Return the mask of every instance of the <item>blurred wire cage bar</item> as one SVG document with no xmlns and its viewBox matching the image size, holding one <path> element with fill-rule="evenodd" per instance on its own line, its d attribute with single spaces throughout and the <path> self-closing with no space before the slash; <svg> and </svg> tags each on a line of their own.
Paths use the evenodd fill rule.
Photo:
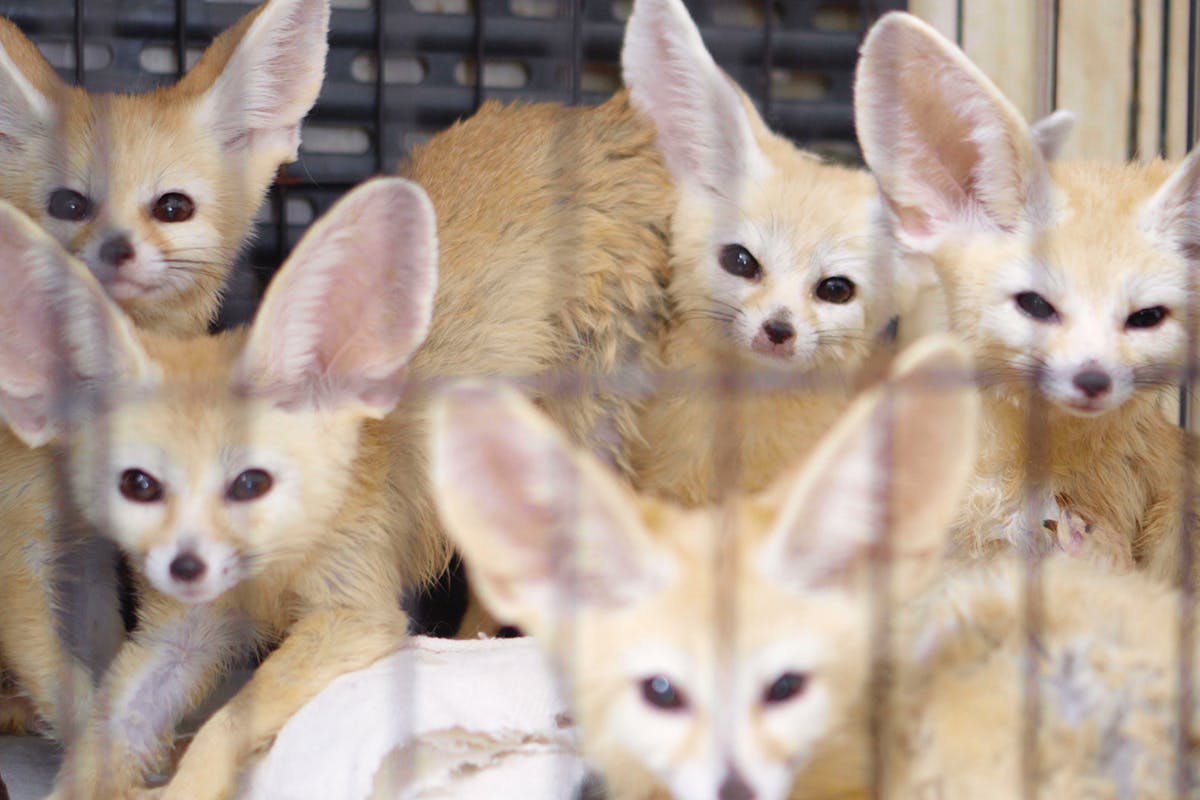
<svg viewBox="0 0 1200 800">
<path fill-rule="evenodd" d="M 319 101 L 306 122 L 300 161 L 285 170 L 260 218 L 259 233 L 245 269 L 238 271 L 224 322 L 247 320 L 259 292 L 308 224 L 323 213 L 345 190 L 372 174 L 391 171 L 410 148 L 491 99 L 596 104 L 620 87 L 619 49 L 631 0 L 333 0 L 327 76 Z M 771 125 L 803 145 L 855 161 L 851 102 L 853 68 L 863 32 L 880 13 L 906 7 L 904 0 L 689 0 L 687 4 L 716 60 L 752 95 Z M 100 91 L 142 91 L 177 79 L 215 35 L 253 7 L 251 0 L 4 0 L 0 10 L 30 36 L 66 80 Z"/>
</svg>

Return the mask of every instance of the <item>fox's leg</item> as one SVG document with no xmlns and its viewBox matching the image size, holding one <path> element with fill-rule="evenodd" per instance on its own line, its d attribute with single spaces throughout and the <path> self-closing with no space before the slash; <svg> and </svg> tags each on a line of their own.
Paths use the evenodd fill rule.
<svg viewBox="0 0 1200 800">
<path fill-rule="evenodd" d="M 117 655 L 96 697 L 94 711 L 82 739 L 69 749 L 52 797 L 67 800 L 128 798 L 142 788 L 145 773 L 163 763 L 171 750 L 176 726 L 184 715 L 194 709 L 215 684 L 221 667 L 249 637 L 249 628 L 236 612 L 219 604 L 185 605 L 156 593 L 145 594 L 137 632 Z"/>
<path fill-rule="evenodd" d="M 38 571 L 36 554 L 30 555 L 22 545 L 5 549 L 0 561 L 0 659 L 22 692 L 32 700 L 37 716 L 50 727 L 52 736 L 68 743 L 80 733 L 89 714 L 93 695 L 93 682 L 90 668 L 70 652 L 60 635 L 55 609 L 49 559 L 41 561 L 44 571 Z"/>
<path fill-rule="evenodd" d="M 160 797 L 172 800 L 206 800 L 232 797 L 237 789 L 239 776 L 251 756 L 267 749 L 282 726 L 303 705 L 339 675 L 366 667 L 397 649 L 406 640 L 407 620 L 398 607 L 367 610 L 352 608 L 316 609 L 301 618 L 290 630 L 280 646 L 264 660 L 248 683 L 201 727 L 183 757 L 178 770 Z"/>
</svg>

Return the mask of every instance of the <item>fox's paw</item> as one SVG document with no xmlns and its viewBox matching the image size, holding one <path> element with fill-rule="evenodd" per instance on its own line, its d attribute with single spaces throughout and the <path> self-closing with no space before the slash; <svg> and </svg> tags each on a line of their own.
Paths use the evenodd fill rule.
<svg viewBox="0 0 1200 800">
<path fill-rule="evenodd" d="M 1084 518 L 1068 509 L 1060 508 L 1058 520 L 1047 520 L 1046 527 L 1051 533 L 1057 547 L 1072 557 L 1083 559 L 1095 564 L 1119 571 L 1132 571 L 1135 565 L 1129 538 L 1101 524 L 1087 522 Z"/>
</svg>

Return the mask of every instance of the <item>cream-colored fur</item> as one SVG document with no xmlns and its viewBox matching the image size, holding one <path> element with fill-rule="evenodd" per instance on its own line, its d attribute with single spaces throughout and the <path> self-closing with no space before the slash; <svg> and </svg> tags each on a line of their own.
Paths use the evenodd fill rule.
<svg viewBox="0 0 1200 800">
<path fill-rule="evenodd" d="M 653 144 L 653 127 L 636 114 L 623 91 L 596 108 L 572 108 L 556 104 L 485 104 L 474 116 L 447 129 L 414 151 L 400 172 L 425 187 L 437 211 L 440 248 L 440 282 L 430 336 L 414 359 L 413 373 L 430 382 L 458 376 L 492 376 L 520 382 L 576 442 L 587 443 L 621 469 L 628 469 L 627 442 L 636 441 L 636 387 L 622 382 L 627 372 L 637 374 L 656 368 L 653 337 L 664 315 L 663 290 L 668 268 L 667 243 L 675 192 Z"/>
<path fill-rule="evenodd" d="M 829 164 L 769 131 L 748 99 L 713 62 L 684 6 L 676 0 L 636 0 L 623 47 L 624 80 L 636 105 L 657 124 L 657 142 L 680 190 L 671 235 L 671 314 L 660 341 L 668 383 L 646 406 L 633 459 L 637 486 L 689 504 L 709 502 L 730 491 L 762 489 L 797 462 L 849 403 L 858 372 L 872 353 L 882 352 L 887 324 L 911 294 L 916 281 L 896 274 L 882 249 L 871 247 L 877 203 L 874 181 L 866 172 Z M 728 248 L 741 246 L 759 268 L 747 277 L 722 267 Z M 849 281 L 853 296 L 822 295 L 824 281 Z M 785 326 L 774 344 L 767 334 L 768 326 Z"/>
<path fill-rule="evenodd" d="M 1160 413 L 1161 393 L 1177 379 L 1186 355 L 1186 322 L 1197 298 L 1188 263 L 1195 246 L 1196 177 L 1200 161 L 1195 154 L 1179 165 L 1046 164 L 1034 135 L 997 88 L 954 47 L 914 17 L 898 14 L 884 17 L 867 37 L 857 77 L 856 110 L 864 156 L 879 180 L 888 208 L 891 233 L 910 260 L 932 262 L 946 293 L 951 328 L 971 345 L 986 389 L 981 453 L 976 475 L 956 522 L 955 550 L 968 556 L 1015 546 L 1024 550 L 1064 549 L 1123 569 L 1138 563 L 1163 579 L 1177 580 L 1184 502 L 1186 437 Z M 1087 372 L 1107 382 L 1090 396 L 1078 381 Z M 1031 293 L 1049 305 L 1027 309 Z"/>
<path fill-rule="evenodd" d="M 0 399 L 7 422 L 30 443 L 51 439 L 64 443 L 68 509 L 124 548 L 138 572 L 142 599 L 137 630 L 108 670 L 82 735 L 71 739 L 55 796 L 109 798 L 129 797 L 169 751 L 177 722 L 196 705 L 230 662 L 268 644 L 277 645 L 244 688 L 201 727 L 163 795 L 182 798 L 230 797 L 247 758 L 266 747 L 288 716 L 336 675 L 365 666 L 396 647 L 407 633 L 399 594 L 444 569 L 448 547 L 440 538 L 423 539 L 431 512 L 409 489 L 413 473 L 421 469 L 406 389 L 406 363 L 428 328 L 436 281 L 436 242 L 432 210 L 423 193 L 408 181 L 389 179 L 368 183 L 348 195 L 309 231 L 277 275 L 252 329 L 211 338 L 178 340 L 137 332 L 82 267 L 11 207 L 0 209 L 6 263 L 23 265 L 28 292 L 3 306 L 6 327 L 19 332 L 1 346 Z M 17 599 L 5 605 L 3 630 L 20 620 L 27 632 L 54 631 L 50 615 Z M 50 447 L 31 449 L 30 490 L 46 494 L 58 479 Z M 241 474 L 257 468 L 272 480 L 262 495 L 239 499 L 231 494 Z M 161 492 L 139 502 L 123 488 L 131 469 L 153 478 Z M 183 573 L 176 562 L 186 555 L 204 562 L 200 575 Z M 72 379 L 59 384 L 51 367 L 60 353 Z M 56 684 L 38 662 L 31 685 Z M 24 374 L 11 369 L 20 355 L 31 368 Z M 29 546 L 46 545 L 46 538 L 30 535 Z"/>
<path fill-rule="evenodd" d="M 84 261 L 139 326 L 163 332 L 194 334 L 204 331 L 215 318 L 221 291 L 236 257 L 250 233 L 254 215 L 281 164 L 297 159 L 300 123 L 315 102 L 323 80 L 329 0 L 268 0 L 218 37 L 189 72 L 175 85 L 140 94 L 95 94 L 66 84 L 14 24 L 0 17 L 0 196 L 43 225 L 61 244 Z M 78 222 L 55 218 L 49 210 L 51 193 L 65 187 L 90 199 L 90 212 Z M 163 222 L 151 214 L 156 200 L 167 193 L 181 193 L 194 200 L 195 214 L 183 222 Z M 100 254 L 104 243 L 124 236 L 136 255 L 114 264 Z"/>
<path fill-rule="evenodd" d="M 539 637 L 572 692 L 587 757 L 605 774 L 613 798 L 704 800 L 733 797 L 804 800 L 873 797 L 872 774 L 884 796 L 920 800 L 930 797 L 1004 799 L 1026 796 L 1026 776 L 1044 797 L 1173 798 L 1180 597 L 1146 575 L 1111 575 L 1059 554 L 1044 563 L 1036 638 L 1028 636 L 1024 565 L 1010 558 L 937 574 L 946 529 L 973 469 L 977 397 L 967 390 L 962 351 L 927 341 L 900 355 L 893 379 L 855 402 L 801 468 L 764 493 L 738 496 L 722 507 L 689 510 L 631 493 L 567 443 L 521 399 L 483 386 L 452 389 L 435 415 L 433 473 L 440 509 L 486 602 Z M 675 693 L 668 709 L 649 702 L 655 678 Z M 800 678 L 780 700 L 767 699 L 788 674 Z M 1037 693 L 1039 712 L 1030 717 L 1027 678 Z M 1190 742 L 1184 754 L 1193 770 L 1199 754 Z"/>
<path fill-rule="evenodd" d="M 11 22 L 0 18 L 0 197 L 22 209 L 83 261 L 138 325 L 164 334 L 203 334 L 215 317 L 223 285 L 248 234 L 255 211 L 280 165 L 296 158 L 301 120 L 315 102 L 323 77 L 328 0 L 270 0 L 218 37 L 177 85 L 138 95 L 93 94 L 64 84 L 34 46 Z M 13 675 L 19 692 L 31 696 L 40 727 L 57 738 L 69 737 L 92 694 L 89 673 L 105 666 L 119 637 L 110 553 L 88 539 L 88 527 L 44 476 L 50 449 L 33 454 L 8 429 L 0 432 L 0 609 L 0 667 Z M 51 194 L 64 187 L 88 196 L 92 208 L 79 223 L 56 219 L 48 213 Z M 195 202 L 195 216 L 183 222 L 161 223 L 151 213 L 155 199 L 172 192 L 185 194 Z M 51 363 L 30 365 L 19 355 L 2 360 L 8 382 L 26 383 L 38 369 L 51 369 Z M 122 235 L 128 239 L 136 255 L 116 266 L 99 257 L 103 242 Z M 25 322 L 11 316 L 0 322 L 0 331 L 9 342 L 17 339 Z M 24 410 L 9 404 L 5 419 Z M 58 642 L 59 632 L 73 645 Z"/>
<path fill-rule="evenodd" d="M 971 466 L 976 402 L 960 351 L 944 342 L 923 343 L 899 358 L 894 377 L 853 406 L 804 467 L 758 495 L 741 495 L 724 506 L 690 510 L 646 495 L 638 497 L 565 439 L 516 394 L 474 384 L 451 389 L 434 413 L 432 471 L 440 514 L 462 552 L 479 593 L 493 611 L 515 621 L 543 643 L 572 694 L 588 758 L 604 772 L 614 798 L 639 798 L 666 791 L 679 798 L 752 797 L 771 800 L 787 796 L 795 766 L 820 756 L 858 710 L 869 666 L 871 553 L 879 552 L 883 514 L 895 522 L 890 542 L 896 598 L 907 596 L 927 583 L 942 542 L 941 531 Z M 647 695 L 655 678 L 675 692 L 673 709 L 654 705 Z M 847 771 L 843 785 L 853 786 L 859 775 Z"/>
</svg>

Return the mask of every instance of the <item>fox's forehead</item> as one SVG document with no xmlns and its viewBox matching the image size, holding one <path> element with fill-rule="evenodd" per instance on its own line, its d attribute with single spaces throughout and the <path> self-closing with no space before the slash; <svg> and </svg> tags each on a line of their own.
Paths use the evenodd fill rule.
<svg viewBox="0 0 1200 800">
<path fill-rule="evenodd" d="M 874 182 L 867 173 L 821 162 L 809 154 L 792 149 L 776 151 L 769 173 L 747 182 L 742 195 L 742 212 L 745 228 L 778 257 L 802 261 L 821 256 L 838 257 L 867 253 L 871 203 L 875 195 Z"/>
<path fill-rule="evenodd" d="M 251 404 L 239 397 L 232 387 L 232 370 L 245 341 L 245 333 L 238 331 L 220 335 L 178 339 L 146 333 L 140 335 L 141 342 L 154 366 L 154 374 L 149 381 L 122 386 L 109 419 L 114 434 L 149 442 L 161 439 L 168 443 L 172 438 L 188 441 L 188 447 L 197 442 L 215 442 L 227 440 L 240 427 L 247 432 L 251 427 L 247 415 L 252 409 Z"/>
<path fill-rule="evenodd" d="M 1118 292 L 1138 293 L 1157 289 L 1181 291 L 1186 284 L 1186 263 L 1154 227 L 1148 206 L 1173 171 L 1171 165 L 1157 160 L 1149 164 L 1064 163 L 1052 165 L 1052 175 L 1060 197 L 1059 219 L 1035 245 L 1035 256 L 1044 259 L 1059 280 L 1071 284 L 1071 291 L 1103 296 Z"/>
<path fill-rule="evenodd" d="M 49 146 L 61 149 L 59 162 L 73 188 L 95 192 L 130 193 L 140 186 L 194 180 L 198 177 L 216 172 L 220 166 L 218 148 L 194 121 L 192 103 L 177 93 L 161 90 L 137 95 L 105 94 L 90 95 L 80 91 L 69 92 L 60 107 L 59 135 Z"/>
</svg>

